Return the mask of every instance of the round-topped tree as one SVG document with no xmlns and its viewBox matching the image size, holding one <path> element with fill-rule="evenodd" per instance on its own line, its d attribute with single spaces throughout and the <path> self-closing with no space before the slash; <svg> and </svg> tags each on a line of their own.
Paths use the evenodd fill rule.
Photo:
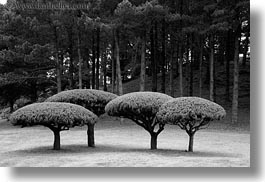
<svg viewBox="0 0 265 182">
<path fill-rule="evenodd" d="M 181 129 L 185 130 L 189 137 L 189 144 L 188 151 L 193 152 L 193 145 L 194 135 L 197 130 L 203 129 L 207 127 L 211 121 L 215 120 L 219 120 L 225 117 L 226 113 L 223 107 L 211 101 L 202 98 L 196 97 L 181 97 L 172 99 L 165 103 L 161 106 L 157 115 L 157 119 L 161 122 L 168 124 L 178 125 Z"/>
<path fill-rule="evenodd" d="M 71 90 L 63 91 L 48 98 L 47 98 L 45 102 L 63 102 L 75 104 L 82 106 L 96 114 L 98 116 L 99 116 L 105 113 L 105 108 L 106 104 L 118 96 L 114 94 L 109 92 L 99 90 L 89 89 L 73 89 L 75 90 Z M 88 127 L 87 132 L 89 136 L 94 136 L 94 125 L 88 125 Z M 88 146 L 90 147 L 94 147 L 95 145 L 94 139 L 93 141 L 88 141 Z"/>
<path fill-rule="evenodd" d="M 105 108 L 106 104 L 117 97 L 117 95 L 109 92 L 99 90 L 91 89 L 74 89 L 72 90 L 63 91 L 50 97 L 46 99 L 46 102 L 65 102 L 80 105 L 91 111 L 97 115 L 98 116 L 99 116 L 105 113 Z"/>
<path fill-rule="evenodd" d="M 60 150 L 60 132 L 76 126 L 93 125 L 96 123 L 98 117 L 93 113 L 83 107 L 73 104 L 67 103 L 47 102 L 42 103 L 37 103 L 29 105 L 19 109 L 12 114 L 9 118 L 13 125 L 20 125 L 23 127 L 38 125 L 41 125 L 47 127 L 53 131 L 54 135 L 54 141 L 53 150 Z M 90 136 L 87 140 L 93 140 L 94 136 Z"/>
<path fill-rule="evenodd" d="M 111 116 L 115 116 L 124 117 L 132 120 L 138 125 L 142 127 L 147 131 L 148 131 L 151 136 L 151 149 L 157 149 L 157 136 L 163 131 L 164 127 L 164 123 L 160 123 L 156 118 L 156 114 L 158 111 L 160 106 L 164 103 L 173 98 L 165 94 L 154 92 L 135 92 L 120 96 L 114 99 L 107 104 L 105 108 L 106 113 Z"/>
</svg>

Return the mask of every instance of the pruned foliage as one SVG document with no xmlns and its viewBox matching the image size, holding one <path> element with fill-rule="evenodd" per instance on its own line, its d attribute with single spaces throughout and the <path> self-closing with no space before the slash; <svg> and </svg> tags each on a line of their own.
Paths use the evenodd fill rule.
<svg viewBox="0 0 265 182">
<path fill-rule="evenodd" d="M 211 101 L 202 98 L 196 97 L 181 97 L 179 98 L 175 98 L 167 102 L 161 106 L 157 114 L 157 118 L 161 123 L 177 125 L 182 129 L 185 130 L 190 137 L 189 151 L 193 151 L 193 137 L 195 132 L 206 127 L 211 121 L 216 120 L 220 120 L 226 116 L 226 112 L 223 107 Z"/>
<path fill-rule="evenodd" d="M 60 131 L 67 130 L 70 128 L 77 126 L 81 126 L 88 125 L 88 130 L 92 133 L 88 133 L 88 142 L 89 146 L 94 146 L 94 125 L 97 120 L 97 116 L 93 113 L 83 107 L 74 104 L 66 103 L 47 102 L 43 103 L 37 103 L 29 105 L 19 109 L 12 114 L 9 118 L 13 125 L 20 125 L 23 127 L 29 126 L 40 125 L 47 127 L 53 131 L 54 135 L 54 141 L 53 150 L 60 150 Z"/>
<path fill-rule="evenodd" d="M 86 124 L 94 124 L 97 119 L 96 115 L 90 111 L 80 106 L 68 103 L 44 102 L 46 103 L 37 103 L 29 105 L 19 109 L 12 114 L 9 119 L 15 125 L 20 125 L 23 127 L 37 125 L 41 125 L 54 128 L 59 128 L 62 130 L 77 126 L 82 126 Z"/>
<path fill-rule="evenodd" d="M 48 102 L 66 102 L 75 104 L 80 105 L 90 110 L 97 115 L 101 115 L 106 112 L 104 111 L 106 104 L 112 100 L 117 97 L 117 95 L 107 92 L 99 90 L 89 89 L 73 89 L 75 90 L 70 90 L 61 92 L 50 97 L 45 101 Z"/>
<path fill-rule="evenodd" d="M 164 103 L 169 100 L 173 98 L 165 94 L 153 92 L 133 92 L 135 93 L 131 93 L 120 96 L 108 103 L 105 109 L 108 114 L 114 116 L 122 116 L 130 118 L 131 117 L 137 117 L 141 118 L 142 117 L 154 119 L 155 116 L 158 111 L 159 107 Z M 135 116 L 130 116 L 133 115 Z"/>
<path fill-rule="evenodd" d="M 192 120 L 196 121 L 203 120 L 219 120 L 223 118 L 226 114 L 224 108 L 217 104 L 206 99 L 201 98 L 197 97 L 182 97 L 178 98 L 175 98 L 169 101 L 162 105 L 157 114 L 158 119 L 166 123 L 175 124 L 182 120 Z"/>
<path fill-rule="evenodd" d="M 106 113 L 112 116 L 116 116 L 128 118 L 130 119 L 150 133 L 151 137 L 157 138 L 158 134 L 163 131 L 164 127 L 164 123 L 159 123 L 155 118 L 156 114 L 158 111 L 160 106 L 164 103 L 173 98 L 165 94 L 153 92 L 135 92 L 120 96 L 115 99 L 111 101 L 107 104 L 105 109 Z M 151 139 L 151 149 L 156 149 L 156 138 L 153 144 Z M 158 130 L 155 132 L 156 126 L 159 126 Z"/>
</svg>

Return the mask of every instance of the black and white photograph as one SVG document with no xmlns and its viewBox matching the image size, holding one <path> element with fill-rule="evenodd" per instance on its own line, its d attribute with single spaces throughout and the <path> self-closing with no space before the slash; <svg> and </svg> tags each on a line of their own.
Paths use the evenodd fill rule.
<svg viewBox="0 0 265 182">
<path fill-rule="evenodd" d="M 250 65 L 252 64 L 250 42 L 250 0 L 34 0 L 0 0 L 0 167 L 184 167 L 225 167 L 250 168 L 250 122 L 259 122 L 250 120 Z"/>
</svg>

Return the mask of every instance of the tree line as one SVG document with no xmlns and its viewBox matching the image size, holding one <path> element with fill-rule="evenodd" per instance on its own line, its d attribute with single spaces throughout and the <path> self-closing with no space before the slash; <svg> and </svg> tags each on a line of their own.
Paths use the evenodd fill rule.
<svg viewBox="0 0 265 182">
<path fill-rule="evenodd" d="M 143 0 L 87 0 L 73 1 L 77 3 L 88 3 L 90 8 L 81 10 L 47 9 L 17 9 L 12 6 L 13 3 L 36 3 L 36 1 L 28 0 L 9 0 L 6 5 L 0 5 L 0 82 L 2 101 L 8 103 L 12 107 L 15 101 L 22 96 L 27 96 L 34 102 L 43 95 L 59 92 L 63 90 L 78 88 L 89 88 L 107 90 L 119 95 L 123 95 L 123 83 L 140 77 L 140 91 L 146 91 L 146 78 L 151 76 L 151 82 L 152 91 L 165 93 L 168 84 L 170 89 L 169 94 L 174 97 L 194 95 L 194 89 L 195 71 L 199 73 L 199 95 L 202 96 L 205 81 L 209 86 L 209 100 L 216 101 L 216 70 L 221 66 L 225 68 L 225 95 L 227 100 L 232 99 L 232 122 L 237 122 L 239 64 L 239 54 L 243 54 L 242 65 L 246 66 L 248 58 L 250 37 L 249 0 L 233 0 L 229 1 L 223 0 L 153 0 L 149 1 Z M 46 0 L 39 0 L 38 3 L 50 3 L 54 1 Z M 230 76 L 231 71 L 234 75 L 232 84 Z M 59 1 L 73 3 L 70 0 Z M 169 81 L 165 79 L 169 75 Z M 158 83 L 158 77 L 162 79 Z M 232 85 L 232 96 L 230 85 Z"/>
</svg>

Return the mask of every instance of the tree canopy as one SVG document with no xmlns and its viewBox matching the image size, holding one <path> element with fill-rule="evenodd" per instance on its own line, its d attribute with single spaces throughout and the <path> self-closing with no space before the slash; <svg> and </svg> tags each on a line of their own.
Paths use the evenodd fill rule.
<svg viewBox="0 0 265 182">
<path fill-rule="evenodd" d="M 53 150 L 60 150 L 60 132 L 76 126 L 83 126 L 85 125 L 92 126 L 97 122 L 97 117 L 95 114 L 81 106 L 76 105 L 68 103 L 50 102 L 43 103 L 35 103 L 21 108 L 12 113 L 9 119 L 13 125 L 19 125 L 23 127 L 38 125 L 41 125 L 49 128 L 54 134 L 54 141 Z M 94 147 L 94 133 L 92 131 L 92 136 L 88 134 L 88 144 L 91 144 L 91 138 L 93 138 L 93 142 L 92 143 Z"/>
<path fill-rule="evenodd" d="M 249 72 L 250 20 L 250 0 L 239 1 L 211 0 L 178 0 L 174 1 L 164 0 L 82 0 L 73 2 L 69 0 L 60 1 L 62 6 L 58 8 L 55 1 L 9 0 L 6 5 L 0 5 L 0 77 L 7 80 L 9 75 L 16 75 L 12 81 L 26 88 L 18 90 L 16 94 L 7 96 L 8 90 L 16 88 L 6 83 L 0 98 L 8 98 L 6 102 L 12 109 L 14 101 L 21 96 L 30 98 L 34 102 L 41 98 L 50 96 L 62 91 L 76 89 L 93 89 L 109 91 L 118 95 L 134 91 L 149 91 L 166 93 L 172 96 L 201 96 L 216 102 L 223 102 L 223 97 L 217 90 L 225 87 L 225 100 L 233 109 L 233 122 L 237 122 L 237 115 L 238 101 L 242 93 L 240 85 L 240 64 Z M 137 85 L 128 91 L 124 87 L 125 83 L 138 79 Z M 83 4 L 85 8 L 65 8 L 72 4 Z M 22 8 L 23 3 L 33 6 Z M 198 95 L 195 87 L 200 91 Z M 146 81 L 151 78 L 150 84 Z M 45 6 L 49 8 L 40 8 Z M 223 76 L 218 79 L 219 75 Z"/>
<path fill-rule="evenodd" d="M 157 137 L 164 129 L 164 124 L 159 122 L 156 118 L 156 114 L 159 110 L 160 106 L 172 98 L 165 94 L 153 92 L 135 92 L 120 96 L 114 99 L 107 104 L 105 108 L 107 114 L 111 116 L 116 116 L 128 118 L 130 119 L 138 125 L 142 127 L 147 131 L 148 131 L 151 136 L 151 149 L 157 149 Z"/>
</svg>

